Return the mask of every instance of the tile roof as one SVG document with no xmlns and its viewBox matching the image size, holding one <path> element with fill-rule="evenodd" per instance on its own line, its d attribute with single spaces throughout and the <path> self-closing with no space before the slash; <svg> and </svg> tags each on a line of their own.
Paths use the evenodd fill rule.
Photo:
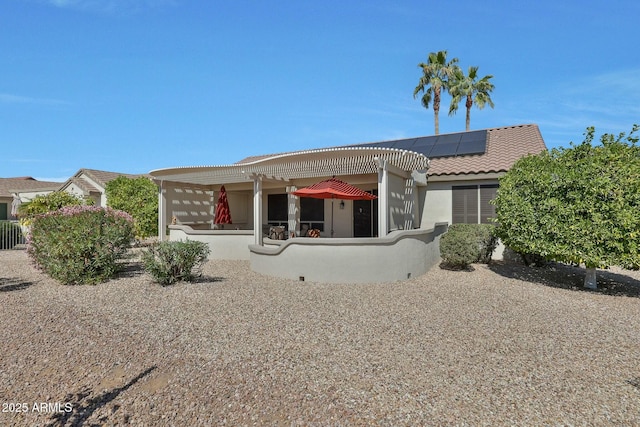
<svg viewBox="0 0 640 427">
<path fill-rule="evenodd" d="M 530 154 L 537 154 L 547 149 L 537 125 L 533 124 L 487 129 L 487 148 L 485 154 L 450 157 L 431 157 L 430 167 L 428 171 L 428 176 L 440 176 L 500 172 L 506 172 L 520 158 Z"/>
<path fill-rule="evenodd" d="M 103 187 L 109 182 L 121 176 L 133 179 L 143 176 L 150 176 L 146 174 L 131 174 L 115 172 L 104 171 L 92 169 L 86 169 L 82 168 L 73 177 L 79 177 L 84 174 L 91 178 Z"/>
<path fill-rule="evenodd" d="M 89 195 L 91 193 L 101 193 L 106 186 L 107 183 L 121 176 L 133 179 L 143 176 L 150 177 L 148 174 L 130 174 L 82 168 L 66 181 L 60 185 L 58 189 L 63 190 L 73 184 L 82 190 L 85 195 Z M 82 178 L 83 176 L 88 178 L 93 181 L 103 189 L 98 188 L 88 180 Z"/>
<path fill-rule="evenodd" d="M 520 158 L 528 154 L 537 154 L 547 149 L 537 125 L 533 124 L 525 124 L 512 126 L 486 129 L 487 135 L 487 144 L 485 153 L 481 154 L 439 157 L 430 156 L 430 167 L 428 171 L 428 176 L 441 176 L 499 172 L 506 172 Z M 252 156 L 240 160 L 235 164 L 244 164 L 286 153 Z M 362 145 L 374 146 L 378 144 L 386 146 L 393 141 L 383 141 L 385 142 L 350 145 L 356 147 Z"/>
<path fill-rule="evenodd" d="M 18 177 L 14 178 L 0 178 L 0 197 L 12 197 L 12 192 L 23 191 L 53 191 L 59 188 L 61 184 L 60 182 L 40 181 L 30 177 Z"/>
<path fill-rule="evenodd" d="M 92 169 L 80 169 L 76 174 L 65 182 L 38 181 L 31 177 L 0 178 L 0 197 L 12 197 L 12 192 L 16 192 L 21 191 L 25 192 L 30 191 L 57 191 L 67 187 L 70 183 L 74 183 L 84 191 L 89 192 L 100 192 L 100 190 L 79 176 L 85 174 L 103 187 L 110 181 L 120 176 L 124 176 L 132 179 L 142 176 L 152 178 L 147 174 L 130 174 L 104 171 Z"/>
<path fill-rule="evenodd" d="M 84 194 L 95 193 L 101 193 L 100 189 L 97 188 L 88 181 L 79 177 L 75 176 L 65 182 L 62 188 L 66 188 L 71 184 L 73 184 L 82 190 Z"/>
</svg>

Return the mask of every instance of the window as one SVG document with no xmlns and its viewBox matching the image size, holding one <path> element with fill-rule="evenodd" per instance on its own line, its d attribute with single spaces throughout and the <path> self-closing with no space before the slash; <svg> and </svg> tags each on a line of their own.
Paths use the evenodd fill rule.
<svg viewBox="0 0 640 427">
<path fill-rule="evenodd" d="M 306 224 L 308 228 L 315 228 L 324 231 L 324 199 L 308 198 L 304 197 L 300 199 L 300 219 L 301 225 Z M 270 194 L 268 197 L 268 205 L 267 224 L 277 226 L 285 226 L 288 230 L 288 198 L 287 194 Z"/>
<path fill-rule="evenodd" d="M 496 198 L 497 194 L 498 184 L 492 185 L 481 185 L 479 189 L 480 193 L 480 222 L 484 224 L 493 223 L 491 219 L 496 217 L 495 206 L 490 203 L 490 201 Z"/>
<path fill-rule="evenodd" d="M 309 229 L 317 229 L 324 232 L 324 200 L 322 199 L 304 197 L 300 199 L 300 219 L 301 225 L 306 224 Z"/>
<path fill-rule="evenodd" d="M 452 189 L 452 223 L 478 223 L 478 186 L 454 186 Z"/>
<path fill-rule="evenodd" d="M 495 207 L 488 202 L 496 197 L 498 184 L 492 184 L 490 185 L 474 185 L 452 186 L 452 223 L 491 223 L 490 219 L 495 217 Z"/>
<path fill-rule="evenodd" d="M 269 194 L 268 197 L 268 212 L 267 219 L 268 223 L 288 222 L 287 203 L 287 194 Z"/>
<path fill-rule="evenodd" d="M 0 220 L 7 220 L 8 218 L 8 204 L 6 203 L 0 203 Z"/>
</svg>

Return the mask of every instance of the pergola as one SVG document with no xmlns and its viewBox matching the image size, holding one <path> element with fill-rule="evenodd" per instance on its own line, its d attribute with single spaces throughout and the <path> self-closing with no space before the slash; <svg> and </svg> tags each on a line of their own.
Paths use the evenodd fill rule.
<svg viewBox="0 0 640 427">
<path fill-rule="evenodd" d="M 159 205 L 159 230 L 165 230 L 167 225 L 166 210 L 166 201 L 163 191 L 163 184 L 169 182 L 185 185 L 204 186 L 227 185 L 253 182 L 253 224 L 255 239 L 255 244 L 262 245 L 263 241 L 261 230 L 263 222 L 262 202 L 263 198 L 263 185 L 267 182 L 276 182 L 287 187 L 287 194 L 297 190 L 296 180 L 337 176 L 347 176 L 377 174 L 378 194 L 378 230 L 380 237 L 389 233 L 389 199 L 390 195 L 389 176 L 393 175 L 410 181 L 412 186 L 426 185 L 426 172 L 429 166 L 429 161 L 423 154 L 399 149 L 376 147 L 337 147 L 331 148 L 301 151 L 261 157 L 251 161 L 229 165 L 211 166 L 179 167 L 155 170 L 150 172 L 160 186 Z"/>
</svg>

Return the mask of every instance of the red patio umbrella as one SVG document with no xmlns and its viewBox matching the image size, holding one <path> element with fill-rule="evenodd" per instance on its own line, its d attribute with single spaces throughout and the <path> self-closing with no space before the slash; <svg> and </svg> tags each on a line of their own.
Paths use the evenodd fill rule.
<svg viewBox="0 0 640 427">
<path fill-rule="evenodd" d="M 232 220 L 228 203 L 226 191 L 224 186 L 222 186 L 219 193 L 218 199 L 215 210 L 214 219 L 214 224 L 232 224 Z"/>
<path fill-rule="evenodd" d="M 303 188 L 292 193 L 294 195 L 301 197 L 308 197 L 322 199 L 332 199 L 331 235 L 332 237 L 334 233 L 333 226 L 333 199 L 360 200 L 372 200 L 377 198 L 376 196 L 343 181 L 333 177 L 329 179 L 319 182 L 308 187 Z"/>
</svg>

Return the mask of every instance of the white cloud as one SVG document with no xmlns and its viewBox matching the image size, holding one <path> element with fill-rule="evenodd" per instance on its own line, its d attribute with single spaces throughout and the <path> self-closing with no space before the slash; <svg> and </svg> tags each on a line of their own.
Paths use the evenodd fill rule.
<svg viewBox="0 0 640 427">
<path fill-rule="evenodd" d="M 511 100 L 506 108 L 510 117 L 507 121 L 514 123 L 535 123 L 539 125 L 548 146 L 568 146 L 569 141 L 582 142 L 585 129 L 589 126 L 595 126 L 597 138 L 603 133 L 612 133 L 629 132 L 634 123 L 640 123 L 640 106 L 636 103 L 640 96 L 640 81 L 637 77 L 640 73 L 640 69 L 624 69 L 567 80 L 561 80 L 549 85 L 549 89 L 543 92 L 527 93 L 519 94 L 521 99 L 527 99 L 526 104 Z"/>
<path fill-rule="evenodd" d="M 65 7 L 72 7 L 76 5 L 81 2 L 78 0 L 50 0 L 50 3 L 55 6 L 64 8 Z"/>
<path fill-rule="evenodd" d="M 46 0 L 47 3 L 56 7 L 102 13 L 130 13 L 138 11 L 142 9 L 147 9 L 177 4 L 177 0 Z"/>
<path fill-rule="evenodd" d="M 50 105 L 69 105 L 69 103 L 65 101 L 56 99 L 46 98 L 38 98 L 30 97 L 19 95 L 0 93 L 0 103 L 11 104 L 27 104 Z"/>
</svg>

